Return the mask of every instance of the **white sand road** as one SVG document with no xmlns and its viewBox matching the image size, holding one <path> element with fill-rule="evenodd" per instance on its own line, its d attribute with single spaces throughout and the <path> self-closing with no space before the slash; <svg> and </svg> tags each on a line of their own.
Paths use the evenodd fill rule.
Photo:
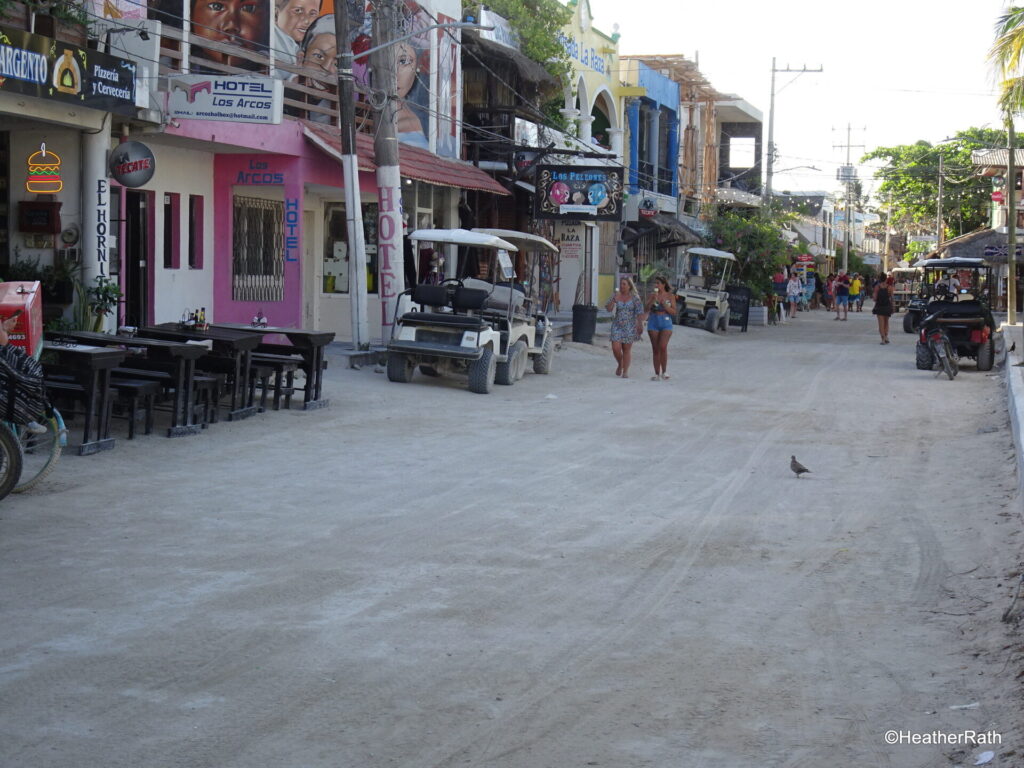
<svg viewBox="0 0 1024 768">
<path fill-rule="evenodd" d="M 719 336 L 678 328 L 671 343 L 670 382 L 650 382 L 650 350 L 638 344 L 631 380 L 617 380 L 604 336 L 593 348 L 566 342 L 549 377 L 534 375 L 485 397 L 470 394 L 462 382 L 417 377 L 411 385 L 392 384 L 370 368 L 328 370 L 329 410 L 268 413 L 179 440 L 150 435 L 94 457 L 69 456 L 40 491 L 0 504 L 0 766 L 140 768 L 381 767 L 886 766 L 972 765 L 979 752 L 994 750 L 993 766 L 1024 766 L 1018 674 L 1024 657 L 1018 626 L 999 622 L 1017 587 L 1021 559 L 1020 510 L 1002 378 L 965 366 L 954 382 L 914 368 L 913 337 L 894 332 L 892 345 L 880 346 L 867 311 L 842 324 L 817 311 L 787 325 Z M 911 734 L 997 733 L 1002 744 L 885 744 L 888 729 Z M 791 453 L 813 471 L 797 480 L 788 469 Z"/>
</svg>

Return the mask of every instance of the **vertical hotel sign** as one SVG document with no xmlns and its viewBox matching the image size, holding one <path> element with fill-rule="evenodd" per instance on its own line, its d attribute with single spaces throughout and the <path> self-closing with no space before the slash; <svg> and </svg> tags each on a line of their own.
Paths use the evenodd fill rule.
<svg viewBox="0 0 1024 768">
<path fill-rule="evenodd" d="M 15 93 L 131 116 L 135 115 L 136 66 L 134 62 L 0 25 L 0 91 Z"/>
</svg>

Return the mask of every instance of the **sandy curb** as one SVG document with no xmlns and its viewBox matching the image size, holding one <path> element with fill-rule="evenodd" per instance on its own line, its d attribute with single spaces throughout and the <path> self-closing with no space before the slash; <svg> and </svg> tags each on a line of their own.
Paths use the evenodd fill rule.
<svg viewBox="0 0 1024 768">
<path fill-rule="evenodd" d="M 1016 453 L 1017 473 L 1017 495 L 1024 497 L 1024 365 L 1024 329 L 1020 326 L 1011 326 L 1004 323 L 1001 329 L 1004 337 L 1004 344 L 1007 351 L 1016 342 L 1016 350 L 1007 352 L 1004 367 L 1007 381 L 1008 397 L 1008 407 Z"/>
</svg>

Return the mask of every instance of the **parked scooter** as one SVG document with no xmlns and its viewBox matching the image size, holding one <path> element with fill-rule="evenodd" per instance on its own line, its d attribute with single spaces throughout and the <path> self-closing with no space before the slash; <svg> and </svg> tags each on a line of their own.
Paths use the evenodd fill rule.
<svg viewBox="0 0 1024 768">
<path fill-rule="evenodd" d="M 919 328 L 919 339 L 916 346 L 916 368 L 923 370 L 932 370 L 936 360 L 940 365 L 940 373 L 945 372 L 949 380 L 953 380 L 959 371 L 958 360 L 949 336 L 941 322 L 946 308 L 939 308 L 922 319 Z"/>
</svg>

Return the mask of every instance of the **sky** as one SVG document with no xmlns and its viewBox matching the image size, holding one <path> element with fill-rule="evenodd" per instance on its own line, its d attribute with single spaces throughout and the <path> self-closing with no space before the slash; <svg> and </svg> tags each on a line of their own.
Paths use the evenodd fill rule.
<svg viewBox="0 0 1024 768">
<path fill-rule="evenodd" d="M 873 191 L 872 168 L 857 161 L 875 147 L 911 144 L 921 139 L 934 143 L 970 127 L 1001 127 L 991 66 L 986 62 L 997 18 L 1007 5 L 1003 0 L 865 0 L 840 6 L 808 0 L 704 0 L 645 0 L 638 5 L 620 0 L 589 0 L 595 28 L 610 35 L 618 23 L 620 54 L 680 54 L 698 62 L 700 71 L 718 91 L 738 95 L 763 113 L 765 147 L 767 143 L 773 56 L 777 69 L 824 68 L 822 73 L 776 73 L 774 137 L 778 155 L 773 185 L 775 191 L 835 190 L 837 166 L 845 163 L 848 143 L 850 156 L 867 191 Z M 819 171 L 805 168 L 779 173 L 798 166 L 815 166 Z"/>
</svg>

